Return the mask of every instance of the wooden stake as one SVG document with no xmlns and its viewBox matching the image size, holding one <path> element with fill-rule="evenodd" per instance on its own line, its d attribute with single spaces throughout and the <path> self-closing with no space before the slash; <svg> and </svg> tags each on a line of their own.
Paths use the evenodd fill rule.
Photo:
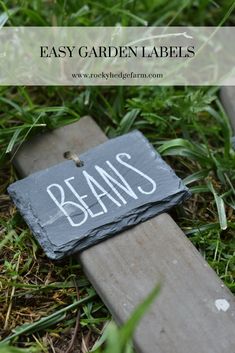
<svg viewBox="0 0 235 353">
<path fill-rule="evenodd" d="M 233 296 L 174 221 L 168 214 L 162 214 L 154 218 L 130 229 L 82 252 L 78 257 L 88 278 L 118 323 L 122 323 L 128 318 L 132 311 L 147 295 L 157 282 L 162 282 L 162 290 L 151 309 L 142 320 L 136 332 L 134 339 L 136 350 L 142 353 L 231 353 L 235 351 L 235 305 Z M 79 154 L 92 147 L 105 141 L 106 137 L 97 125 L 89 116 L 75 123 L 37 137 L 23 145 L 19 150 L 14 160 L 15 165 L 22 177 L 34 172 L 48 167 L 64 160 L 64 152 L 72 150 Z"/>
</svg>

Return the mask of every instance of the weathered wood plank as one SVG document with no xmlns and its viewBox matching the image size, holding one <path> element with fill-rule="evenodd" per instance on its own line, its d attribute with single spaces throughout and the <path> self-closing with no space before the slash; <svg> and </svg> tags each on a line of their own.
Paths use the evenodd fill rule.
<svg viewBox="0 0 235 353">
<path fill-rule="evenodd" d="M 79 153 L 85 152 L 88 148 L 92 148 L 101 143 L 106 141 L 106 137 L 98 126 L 90 118 L 84 119 L 79 120 L 79 124 L 71 124 L 40 135 L 35 136 L 32 140 L 27 141 L 24 145 L 20 147 L 15 158 L 13 160 L 15 167 L 20 175 L 24 177 L 35 172 L 64 161 L 64 152 L 69 151 L 79 151 Z"/>
<path fill-rule="evenodd" d="M 220 94 L 222 102 L 227 113 L 230 119 L 232 128 L 235 135 L 235 86 L 225 86 L 221 88 Z"/>
<path fill-rule="evenodd" d="M 138 352 L 147 353 L 232 353 L 235 349 L 235 305 L 233 296 L 202 257 L 169 215 L 163 214 L 82 252 L 78 257 L 89 279 L 119 324 L 124 322 L 134 308 L 149 292 L 157 282 L 162 281 L 162 291 L 149 313 L 145 315 L 137 330 L 134 340 Z M 88 117 L 75 124 L 64 127 L 46 135 L 46 139 L 42 137 L 25 144 L 18 152 L 14 161 L 15 165 L 23 176 L 51 165 L 63 160 L 63 151 L 72 150 L 79 153 L 104 141 L 106 137 L 92 120 Z M 229 308 L 225 311 L 218 309 L 221 303 L 229 304 Z"/>
</svg>

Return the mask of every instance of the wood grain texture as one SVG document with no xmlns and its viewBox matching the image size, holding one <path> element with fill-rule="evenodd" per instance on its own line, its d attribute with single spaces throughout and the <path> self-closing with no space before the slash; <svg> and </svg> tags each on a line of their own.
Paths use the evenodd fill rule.
<svg viewBox="0 0 235 353">
<path fill-rule="evenodd" d="M 235 304 L 233 296 L 191 243 L 170 216 L 166 214 L 162 214 L 154 218 L 84 251 L 78 256 L 89 279 L 118 323 L 124 322 L 129 316 L 132 311 L 146 296 L 159 280 L 162 284 L 161 293 L 150 310 L 142 320 L 135 334 L 134 341 L 137 351 L 143 353 L 235 353 Z M 45 168 L 62 160 L 61 156 L 65 150 L 72 149 L 79 153 L 105 140 L 105 136 L 91 118 L 87 117 L 75 124 L 62 128 L 61 132 L 55 131 L 46 135 L 46 139 L 43 137 L 33 140 L 22 147 L 16 157 L 14 163 L 22 175 L 27 175 L 33 171 Z M 230 305 L 226 312 L 218 310 L 216 304 L 219 299 L 225 299 Z M 53 155 L 48 158 L 45 152 L 53 150 Z"/>
<path fill-rule="evenodd" d="M 101 143 L 106 141 L 106 137 L 98 126 L 90 118 L 84 119 L 84 118 L 79 121 L 79 123 L 71 124 L 37 136 L 23 144 L 17 151 L 15 158 L 13 159 L 13 163 L 19 174 L 24 177 L 35 172 L 64 161 L 64 152 L 71 151 L 79 151 L 79 153 L 85 152 L 88 148 L 92 148 Z"/>
<path fill-rule="evenodd" d="M 222 102 L 226 112 L 227 113 L 230 120 L 234 135 L 235 133 L 235 86 L 225 86 L 221 88 L 220 94 Z"/>
</svg>

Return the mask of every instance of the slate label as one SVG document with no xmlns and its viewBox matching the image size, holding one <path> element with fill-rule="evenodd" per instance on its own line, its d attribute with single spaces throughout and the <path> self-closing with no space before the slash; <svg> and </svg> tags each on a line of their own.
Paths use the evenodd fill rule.
<svg viewBox="0 0 235 353">
<path fill-rule="evenodd" d="M 79 156 L 84 163 L 80 168 L 72 161 L 67 161 L 31 175 L 9 186 L 8 191 L 27 223 L 50 258 L 57 259 L 74 252 L 82 250 L 129 227 L 167 210 L 182 201 L 189 196 L 188 190 L 174 172 L 162 159 L 143 135 L 136 131 L 108 141 Z"/>
</svg>

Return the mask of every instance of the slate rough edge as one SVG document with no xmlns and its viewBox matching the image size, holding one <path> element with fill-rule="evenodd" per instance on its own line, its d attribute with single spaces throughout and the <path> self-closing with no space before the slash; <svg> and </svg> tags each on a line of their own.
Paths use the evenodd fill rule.
<svg viewBox="0 0 235 353">
<path fill-rule="evenodd" d="M 75 249 L 71 250 L 71 246 L 75 247 L 79 247 L 80 252 L 81 251 L 105 239 L 120 233 L 121 232 L 132 227 L 153 217 L 167 211 L 176 205 L 180 204 L 184 201 L 189 197 L 189 193 L 183 190 L 171 197 L 171 205 L 167 200 L 167 198 L 158 202 L 146 204 L 144 206 L 134 209 L 129 213 L 126 214 L 126 217 L 116 218 L 111 222 L 107 223 L 100 228 L 94 228 L 92 232 L 80 240 L 70 242 L 63 246 L 62 251 L 59 249 L 54 251 L 57 255 L 61 252 L 69 254 L 74 252 Z M 115 225 L 118 224 L 119 230 L 115 230 Z M 110 229 L 110 233 L 106 233 L 106 229 Z"/>
<path fill-rule="evenodd" d="M 87 234 L 84 234 L 83 238 L 75 238 L 62 245 L 63 252 L 67 247 L 69 247 L 80 244 L 86 243 L 87 239 L 91 238 L 96 235 L 99 231 L 99 229 L 102 230 L 109 228 L 116 224 L 121 224 L 121 220 L 125 221 L 131 221 L 131 217 L 140 215 L 140 212 L 146 213 L 150 211 L 149 210 L 158 208 L 158 211 L 154 211 L 153 215 L 148 214 L 146 218 L 143 217 L 142 219 L 146 220 L 155 216 L 156 215 L 168 210 L 178 204 L 180 204 L 191 196 L 191 193 L 186 189 L 181 180 L 179 185 L 182 185 L 182 189 L 178 192 L 173 194 L 170 194 L 163 199 L 159 200 L 160 201 L 146 203 L 138 207 L 134 208 L 129 212 L 125 214 L 126 218 L 121 215 L 118 217 L 114 218 L 112 222 L 107 222 L 104 226 L 104 224 L 100 227 L 93 228 L 93 231 Z M 136 224 L 142 221 L 136 221 L 132 223 L 129 222 L 127 228 L 131 227 Z M 54 243 L 50 242 L 54 248 L 60 249 L 62 247 L 54 245 Z"/>
<path fill-rule="evenodd" d="M 180 204 L 190 197 L 190 193 L 185 192 L 185 194 L 181 196 L 180 201 L 175 201 L 174 205 L 170 205 L 163 207 L 160 210 L 157 204 L 155 204 L 150 208 L 148 210 L 152 211 L 150 215 L 145 211 L 142 218 L 141 216 L 140 218 L 140 213 L 138 213 L 138 220 L 130 224 L 129 222 L 127 225 L 120 226 L 120 230 L 116 231 L 113 233 L 104 233 L 106 234 L 100 236 L 99 239 L 97 236 L 93 241 L 93 238 L 90 244 L 85 243 L 84 247 L 80 242 L 77 246 L 75 243 L 73 250 L 70 249 L 66 251 L 66 255 L 71 255 L 82 251 L 105 240 L 117 235 L 127 230 L 136 226 L 141 223 L 146 221 L 168 211 L 173 207 Z M 60 259 L 65 256 L 64 255 L 64 250 L 61 256 L 60 251 L 56 251 L 54 252 L 56 255 L 56 259 Z M 110 228 L 110 224 L 111 225 L 115 223 L 107 223 L 106 225 L 101 228 L 104 229 Z M 154 212 L 154 207 L 158 207 L 158 212 Z M 122 221 L 126 221 L 125 217 Z M 117 223 L 121 225 L 121 222 Z"/>
<path fill-rule="evenodd" d="M 36 238 L 39 243 L 45 252 L 47 256 L 51 259 L 56 259 L 56 256 L 53 256 L 54 252 L 53 248 L 48 240 L 45 229 L 40 225 L 40 223 L 37 218 L 33 213 L 29 203 L 27 205 L 23 202 L 22 202 L 21 198 L 17 197 L 15 192 L 13 188 L 10 187 L 15 184 L 13 184 L 12 183 L 8 188 L 7 190 L 14 203 L 33 234 L 36 234 Z"/>
<path fill-rule="evenodd" d="M 155 158 L 160 160 L 160 161 L 168 171 L 173 176 L 179 179 L 179 187 L 181 190 L 177 193 L 173 195 L 169 195 L 163 200 L 143 205 L 134 209 L 130 213 L 126 213 L 126 217 L 122 217 L 121 222 L 117 217 L 113 222 L 103 225 L 99 236 L 94 239 L 94 236 L 90 234 L 84 237 L 83 241 L 74 239 L 74 243 L 68 245 L 68 250 L 64 245 L 62 252 L 51 243 L 44 228 L 40 224 L 36 215 L 33 213 L 29 203 L 26 204 L 21 197 L 17 196 L 14 188 L 14 184 L 21 182 L 20 180 L 10 185 L 7 190 L 31 231 L 36 235 L 39 243 L 49 258 L 53 260 L 57 260 L 71 254 L 79 252 L 117 234 L 138 224 L 156 216 L 170 209 L 176 205 L 180 204 L 191 196 L 189 189 L 185 186 L 180 178 L 176 174 L 172 168 L 162 159 L 160 155 L 146 137 L 139 130 L 134 130 L 128 134 L 132 134 L 137 133 L 141 139 L 145 142 L 146 146 L 155 153 Z M 104 230 L 115 224 L 121 225 L 118 230 L 107 233 L 101 231 Z M 88 150 L 80 155 L 81 159 L 91 151 L 105 144 L 111 140 L 108 140 L 101 144 Z M 45 172 L 49 169 L 53 168 L 53 166 L 31 174 L 22 180 L 30 178 L 34 175 L 39 175 Z M 57 164 L 73 163 L 69 161 L 65 161 Z M 132 222 L 130 221 L 135 215 L 137 219 Z M 124 135 L 121 135 L 113 139 L 118 139 Z M 98 229 L 94 229 L 94 231 L 98 234 Z M 170 197 L 171 203 L 167 204 Z M 142 209 L 143 215 L 139 214 Z M 92 239 L 91 243 L 86 240 Z M 72 244 L 73 249 L 70 248 Z M 126 225 L 121 224 L 124 222 Z"/>
</svg>

